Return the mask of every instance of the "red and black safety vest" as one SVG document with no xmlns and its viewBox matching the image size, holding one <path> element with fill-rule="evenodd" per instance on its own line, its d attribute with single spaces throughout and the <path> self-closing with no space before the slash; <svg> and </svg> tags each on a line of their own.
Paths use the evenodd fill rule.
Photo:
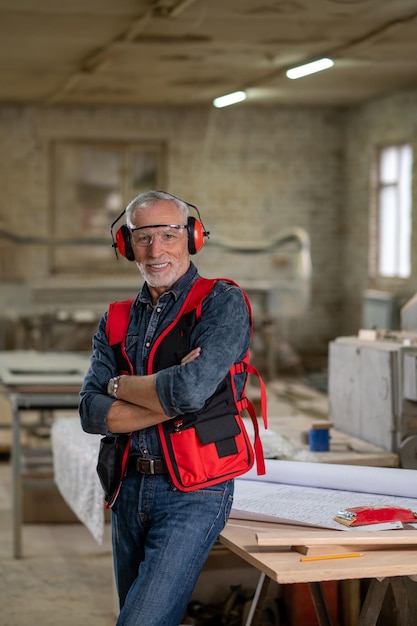
<svg viewBox="0 0 417 626">
<path fill-rule="evenodd" d="M 252 404 L 245 394 L 247 374 L 258 375 L 261 391 L 261 404 L 264 427 L 267 428 L 266 400 L 265 387 L 259 372 L 249 363 L 249 349 L 244 359 L 233 365 L 214 393 L 198 412 L 180 415 L 157 425 L 164 458 L 174 486 L 183 491 L 190 491 L 203 488 L 243 474 L 250 470 L 256 460 L 258 474 L 265 474 L 264 458 L 256 413 Z M 217 280 L 223 280 L 236 285 L 231 279 L 207 279 L 199 277 L 193 284 L 177 316 L 157 338 L 151 348 L 146 373 L 151 374 L 173 365 L 178 365 L 183 357 L 190 351 L 190 334 L 200 318 L 203 301 L 213 288 Z M 112 303 L 109 307 L 106 332 L 109 343 L 115 351 L 120 374 L 134 374 L 134 368 L 127 355 L 125 342 L 133 299 Z M 240 414 L 246 409 L 251 418 L 254 430 L 253 445 Z M 241 397 L 236 397 L 235 376 L 241 374 L 245 376 Z M 242 291 L 249 311 L 252 335 L 252 320 L 251 307 L 246 294 Z"/>
</svg>

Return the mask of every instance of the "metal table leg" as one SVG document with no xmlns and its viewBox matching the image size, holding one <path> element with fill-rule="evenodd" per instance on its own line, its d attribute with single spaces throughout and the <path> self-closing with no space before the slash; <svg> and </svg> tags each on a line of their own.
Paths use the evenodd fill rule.
<svg viewBox="0 0 417 626">
<path fill-rule="evenodd" d="M 61 392 L 57 390 L 52 393 L 48 391 L 35 394 L 28 394 L 10 393 L 8 396 L 12 412 L 12 475 L 13 483 L 12 487 L 13 505 L 13 553 L 15 558 L 22 558 L 22 523 L 23 519 L 22 510 L 22 490 L 23 484 L 21 472 L 21 425 L 20 413 L 26 410 L 47 411 L 55 411 L 61 409 L 75 408 L 78 407 L 79 397 L 79 392 Z"/>
<path fill-rule="evenodd" d="M 257 616 L 255 619 L 255 614 L 258 608 L 261 609 L 263 600 L 266 594 L 270 580 L 271 579 L 267 578 L 265 573 L 261 572 L 259 578 L 257 586 L 255 592 L 245 624 L 245 626 L 256 626 L 257 622 Z"/>
<path fill-rule="evenodd" d="M 20 422 L 20 418 L 17 398 L 13 393 L 9 396 L 12 412 L 12 500 L 13 544 L 13 554 L 14 558 L 21 558 L 22 554 L 22 490 L 21 467 Z"/>
</svg>

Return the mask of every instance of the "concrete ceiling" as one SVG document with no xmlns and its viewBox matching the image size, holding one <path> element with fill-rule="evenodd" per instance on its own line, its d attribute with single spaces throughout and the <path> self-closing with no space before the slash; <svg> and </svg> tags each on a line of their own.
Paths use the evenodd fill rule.
<svg viewBox="0 0 417 626">
<path fill-rule="evenodd" d="M 417 87 L 417 0 L 43 0 L 0 0 L 0 103 L 77 104 L 207 105 L 217 96 L 240 89 L 247 89 L 248 103 L 271 105 L 348 105 L 358 103 L 401 89 Z M 293 82 L 284 76 L 287 68 L 322 56 L 331 56 L 335 62 L 334 68 Z"/>
</svg>

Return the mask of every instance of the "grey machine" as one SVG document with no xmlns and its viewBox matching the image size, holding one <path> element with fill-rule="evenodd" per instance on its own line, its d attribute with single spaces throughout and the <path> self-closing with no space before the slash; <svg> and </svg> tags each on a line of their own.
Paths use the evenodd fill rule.
<svg viewBox="0 0 417 626">
<path fill-rule="evenodd" d="M 401 330 L 360 331 L 358 336 L 340 337 L 331 342 L 329 346 L 329 418 L 337 429 L 399 455 L 400 464 L 402 468 L 417 469 L 417 293 L 401 310 Z"/>
</svg>

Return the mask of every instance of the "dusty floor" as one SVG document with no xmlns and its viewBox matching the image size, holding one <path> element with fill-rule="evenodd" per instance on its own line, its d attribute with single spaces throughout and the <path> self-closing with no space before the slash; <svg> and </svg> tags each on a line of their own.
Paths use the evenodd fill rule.
<svg viewBox="0 0 417 626">
<path fill-rule="evenodd" d="M 113 626 L 115 622 L 113 597 L 108 593 L 112 586 L 112 562 L 109 536 L 106 536 L 102 546 L 98 545 L 82 524 L 60 525 L 31 524 L 23 526 L 23 559 L 13 559 L 12 552 L 11 475 L 10 463 L 1 461 L 0 468 L 0 625 L 5 626 L 33 626 L 37 624 L 44 626 Z"/>
</svg>

